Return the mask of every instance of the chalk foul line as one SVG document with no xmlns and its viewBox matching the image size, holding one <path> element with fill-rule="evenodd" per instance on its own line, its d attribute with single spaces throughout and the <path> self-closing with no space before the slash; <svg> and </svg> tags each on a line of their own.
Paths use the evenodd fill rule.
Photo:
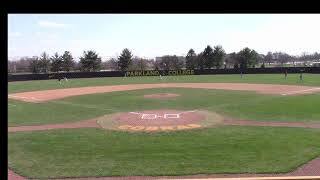
<svg viewBox="0 0 320 180">
<path fill-rule="evenodd" d="M 34 100 L 38 101 L 36 100 L 40 101 L 42 100 L 34 97 L 28 97 L 18 96 L 12 95 L 8 95 L 9 99 L 11 96 L 12 98 L 23 99 L 30 100 L 30 99 Z"/>
</svg>

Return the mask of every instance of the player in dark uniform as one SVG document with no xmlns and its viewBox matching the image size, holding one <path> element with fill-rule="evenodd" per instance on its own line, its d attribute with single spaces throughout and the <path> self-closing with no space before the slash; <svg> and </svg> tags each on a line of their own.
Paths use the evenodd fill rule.
<svg viewBox="0 0 320 180">
<path fill-rule="evenodd" d="M 287 70 L 285 70 L 285 79 L 287 79 Z"/>
<path fill-rule="evenodd" d="M 58 81 L 61 85 L 61 80 L 62 80 L 61 76 L 58 76 Z"/>
</svg>

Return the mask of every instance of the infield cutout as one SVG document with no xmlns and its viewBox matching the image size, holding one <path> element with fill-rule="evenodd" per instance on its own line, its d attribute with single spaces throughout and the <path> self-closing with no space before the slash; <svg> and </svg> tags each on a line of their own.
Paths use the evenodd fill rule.
<svg viewBox="0 0 320 180">
<path fill-rule="evenodd" d="M 136 112 L 120 113 L 108 115 L 101 117 L 97 118 L 97 122 L 102 128 L 115 130 L 135 132 L 150 132 L 169 131 L 186 130 L 198 128 L 202 128 L 216 125 L 222 123 L 223 117 L 215 113 L 206 111 L 198 110 L 185 111 L 177 110 L 167 110 L 153 110 Z"/>
</svg>

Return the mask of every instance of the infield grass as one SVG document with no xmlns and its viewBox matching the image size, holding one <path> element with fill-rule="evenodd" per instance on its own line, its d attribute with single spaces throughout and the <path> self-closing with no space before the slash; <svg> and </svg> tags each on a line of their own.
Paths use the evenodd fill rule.
<svg viewBox="0 0 320 180">
<path fill-rule="evenodd" d="M 201 89 L 169 88 L 167 89 L 149 89 L 129 91 L 95 94 L 80 96 L 76 96 L 44 103 L 30 103 L 13 100 L 9 100 L 8 113 L 8 126 L 46 124 L 52 123 L 73 122 L 93 118 L 107 114 L 118 112 L 123 112 L 138 111 L 156 109 L 175 109 L 190 110 L 199 109 L 213 111 L 225 116 L 237 119 L 241 119 L 273 121 L 304 121 L 309 122 L 313 121 L 320 122 L 320 93 L 297 96 L 282 96 L 257 94 L 253 92 L 241 91 L 211 90 Z M 171 99 L 147 99 L 142 96 L 146 94 L 153 94 L 156 93 L 174 93 L 182 95 Z"/>
</svg>

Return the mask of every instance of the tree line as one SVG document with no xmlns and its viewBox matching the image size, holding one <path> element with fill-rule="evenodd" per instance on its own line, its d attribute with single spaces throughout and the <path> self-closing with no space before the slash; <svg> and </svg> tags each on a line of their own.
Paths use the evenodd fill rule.
<svg viewBox="0 0 320 180">
<path fill-rule="evenodd" d="M 144 70 L 148 69 L 161 70 L 194 69 L 204 69 L 237 68 L 243 69 L 259 67 L 260 68 L 264 68 L 266 64 L 277 63 L 281 65 L 290 62 L 294 63 L 300 61 L 306 62 L 311 60 L 320 59 L 320 54 L 318 53 L 310 54 L 304 53 L 300 56 L 296 57 L 283 52 L 268 52 L 266 55 L 260 54 L 254 50 L 247 47 L 237 52 L 227 54 L 220 44 L 212 48 L 209 44 L 203 51 L 197 54 L 193 49 L 190 49 L 185 57 L 173 55 L 165 55 L 155 60 L 151 59 L 141 58 L 133 55 L 129 49 L 125 48 L 117 58 L 112 58 L 102 63 L 102 59 L 94 50 L 84 51 L 78 62 L 75 61 L 72 55 L 69 51 L 65 51 L 61 56 L 57 53 L 50 57 L 45 51 L 40 56 L 24 57 L 17 61 L 8 61 L 8 66 L 9 72 L 27 72 L 38 73 L 80 71 L 98 71 L 104 69 L 123 71 L 132 70 Z"/>
</svg>

